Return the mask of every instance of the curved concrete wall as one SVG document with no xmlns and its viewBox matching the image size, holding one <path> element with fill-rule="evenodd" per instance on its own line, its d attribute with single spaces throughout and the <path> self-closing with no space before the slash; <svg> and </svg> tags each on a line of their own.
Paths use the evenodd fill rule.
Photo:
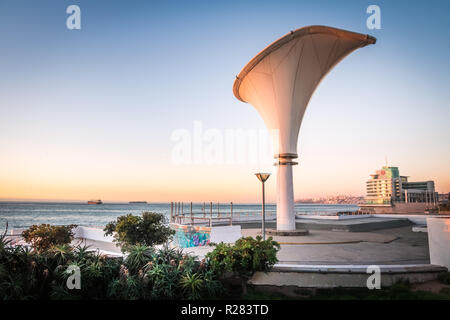
<svg viewBox="0 0 450 320">
<path fill-rule="evenodd" d="M 446 266 L 450 271 L 450 218 L 427 218 L 428 239 L 429 243 L 430 259 L 430 263 L 435 265 Z"/>
<path fill-rule="evenodd" d="M 103 230 L 99 228 L 95 228 L 89 227 L 77 226 L 74 231 L 75 235 L 75 238 L 81 238 L 99 241 L 108 242 L 113 242 L 114 237 L 110 236 L 105 236 Z"/>
</svg>

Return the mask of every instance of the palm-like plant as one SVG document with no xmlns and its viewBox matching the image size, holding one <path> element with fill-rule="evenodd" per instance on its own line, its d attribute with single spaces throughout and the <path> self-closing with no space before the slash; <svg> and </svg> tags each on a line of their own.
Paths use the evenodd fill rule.
<svg viewBox="0 0 450 320">
<path fill-rule="evenodd" d="M 218 280 L 216 275 L 214 271 L 210 270 L 207 270 L 203 272 L 204 285 L 207 296 L 211 298 L 219 295 L 223 293 L 224 289 L 221 282 Z"/>
<path fill-rule="evenodd" d="M 178 268 L 183 270 L 184 273 L 194 273 L 198 270 L 199 266 L 198 258 L 196 256 L 186 255 L 179 261 Z"/>
<path fill-rule="evenodd" d="M 183 257 L 183 251 L 182 249 L 174 248 L 170 248 L 167 243 L 165 245 L 154 254 L 154 261 L 155 263 L 164 264 L 170 264 L 171 260 L 179 262 Z"/>
<path fill-rule="evenodd" d="M 73 253 L 74 251 L 75 260 L 80 261 L 84 261 L 91 258 L 93 256 L 94 252 L 94 250 L 90 247 L 92 246 L 84 245 L 78 245 L 74 248 Z"/>
<path fill-rule="evenodd" d="M 1 235 L 0 236 L 0 252 L 4 251 L 7 247 L 9 247 L 11 243 L 11 240 L 6 238 L 6 236 L 8 229 L 8 222 L 6 222 L 5 232 Z"/>
<path fill-rule="evenodd" d="M 4 299 L 9 299 L 14 300 L 23 299 L 24 297 L 23 282 L 20 276 L 21 275 L 12 276 L 14 275 L 10 275 L 0 283 L 0 293 L 2 293 Z"/>
<path fill-rule="evenodd" d="M 57 265 L 64 265 L 68 263 L 69 261 L 73 260 L 73 254 L 72 249 L 69 245 L 65 244 L 61 245 L 58 245 L 54 246 L 50 249 L 50 253 L 53 254 L 53 257 Z"/>
<path fill-rule="evenodd" d="M 152 266 L 152 268 L 147 271 L 147 276 L 148 274 L 149 278 L 155 282 L 159 279 L 163 277 L 164 277 L 165 269 L 164 271 L 164 266 L 160 264 L 156 264 Z"/>
<path fill-rule="evenodd" d="M 136 273 L 147 265 L 147 263 L 153 260 L 153 256 L 154 250 L 150 247 L 143 245 L 135 245 L 130 247 L 129 255 L 126 257 L 125 263 L 129 270 L 132 274 L 136 274 Z"/>
<path fill-rule="evenodd" d="M 182 288 L 188 299 L 198 299 L 201 297 L 201 293 L 204 288 L 204 280 L 202 279 L 200 274 L 196 273 L 190 274 L 192 273 L 187 273 L 181 278 L 180 283 Z"/>
<path fill-rule="evenodd" d="M 55 300 L 77 300 L 81 298 L 81 296 L 74 294 L 70 291 L 67 288 L 65 284 L 53 284 L 52 287 L 50 295 L 50 299 Z"/>
</svg>

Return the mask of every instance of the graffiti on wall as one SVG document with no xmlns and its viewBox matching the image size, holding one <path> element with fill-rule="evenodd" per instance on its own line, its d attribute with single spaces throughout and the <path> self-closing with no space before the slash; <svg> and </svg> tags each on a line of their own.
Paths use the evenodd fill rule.
<svg viewBox="0 0 450 320">
<path fill-rule="evenodd" d="M 181 248 L 185 248 L 201 246 L 207 246 L 210 242 L 211 228 L 202 226 L 192 226 L 176 224 L 172 224 L 172 226 L 175 230 L 174 240 L 177 246 Z"/>
</svg>

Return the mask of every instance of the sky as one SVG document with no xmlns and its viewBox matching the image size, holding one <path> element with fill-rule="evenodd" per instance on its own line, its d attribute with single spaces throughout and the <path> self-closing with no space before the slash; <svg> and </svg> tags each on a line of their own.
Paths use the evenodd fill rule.
<svg viewBox="0 0 450 320">
<path fill-rule="evenodd" d="M 201 152 L 207 152 L 209 143 L 229 130 L 265 131 L 264 123 L 253 107 L 237 100 L 231 91 L 235 77 L 250 59 L 270 43 L 292 30 L 309 25 L 325 25 L 376 36 L 377 43 L 354 52 L 334 68 L 324 79 L 314 94 L 303 119 L 298 142 L 299 165 L 294 167 L 294 191 L 296 199 L 334 195 L 365 195 L 365 183 L 371 173 L 386 164 L 399 167 L 401 175 L 409 175 L 411 181 L 434 180 L 438 192 L 450 192 L 450 111 L 449 104 L 450 63 L 447 58 L 450 47 L 450 1 L 142 1 L 62 0 L 46 1 L 0 0 L 0 199 L 57 200 L 150 201 L 154 202 L 183 201 L 259 202 L 260 183 L 253 174 L 259 171 L 277 172 L 269 156 L 261 156 L 256 160 L 230 163 L 195 161 L 178 163 L 173 157 L 179 142 L 174 139 L 180 131 L 193 138 L 196 124 L 203 128 Z M 366 8 L 373 3 L 381 8 L 381 30 L 368 30 Z M 81 30 L 68 30 L 66 8 L 74 4 L 81 8 Z M 267 182 L 267 198 L 270 203 L 276 200 L 276 178 L 274 174 Z"/>
</svg>

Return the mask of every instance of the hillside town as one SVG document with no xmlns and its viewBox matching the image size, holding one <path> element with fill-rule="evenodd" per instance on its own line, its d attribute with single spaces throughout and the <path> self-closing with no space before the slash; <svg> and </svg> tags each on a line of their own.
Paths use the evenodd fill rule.
<svg viewBox="0 0 450 320">
<path fill-rule="evenodd" d="M 331 195 L 329 196 L 313 198 L 306 198 L 298 199 L 294 202 L 298 203 L 309 204 L 313 203 L 322 204 L 354 204 L 358 205 L 359 204 L 363 204 L 364 202 L 365 197 L 364 196 L 342 195 Z"/>
</svg>

